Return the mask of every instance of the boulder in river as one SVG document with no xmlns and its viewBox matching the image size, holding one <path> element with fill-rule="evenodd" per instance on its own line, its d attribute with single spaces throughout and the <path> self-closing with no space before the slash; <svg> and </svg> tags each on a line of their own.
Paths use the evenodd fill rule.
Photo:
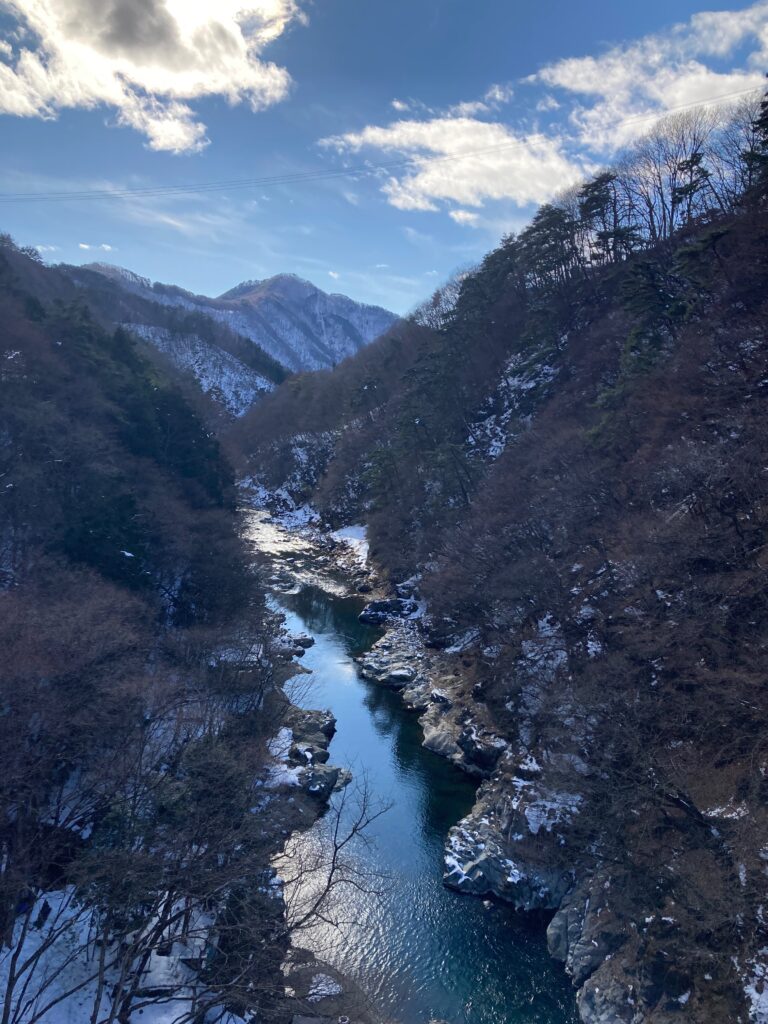
<svg viewBox="0 0 768 1024">
<path fill-rule="evenodd" d="M 300 774 L 300 784 L 302 789 L 313 798 L 322 802 L 327 802 L 340 781 L 342 770 L 338 767 L 325 764 L 317 764 L 306 768 Z"/>
<path fill-rule="evenodd" d="M 318 733 L 328 742 L 334 736 L 336 729 L 336 720 L 330 711 L 298 708 L 290 708 L 286 718 L 286 724 L 292 728 L 295 740 L 304 742 L 313 743 Z"/>
<path fill-rule="evenodd" d="M 481 896 L 493 894 L 523 910 L 556 909 L 572 882 L 568 872 L 546 863 L 534 864 L 529 861 L 512 859 L 502 847 L 498 837 L 488 825 L 469 816 L 450 830 L 446 846 L 444 884 L 459 891 Z"/>
<path fill-rule="evenodd" d="M 304 634 L 292 636 L 293 642 L 299 647 L 306 649 L 312 647 L 315 643 L 314 637 Z"/>
<path fill-rule="evenodd" d="M 392 660 L 389 656 L 372 653 L 360 659 L 358 663 L 360 675 L 364 678 L 390 687 L 397 690 L 402 689 L 415 681 L 417 677 L 417 670 L 412 666 L 399 661 Z"/>
</svg>

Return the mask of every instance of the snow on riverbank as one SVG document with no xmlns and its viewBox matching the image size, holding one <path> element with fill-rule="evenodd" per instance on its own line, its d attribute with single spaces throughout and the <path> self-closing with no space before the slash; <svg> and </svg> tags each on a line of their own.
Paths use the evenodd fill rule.
<svg viewBox="0 0 768 1024">
<path fill-rule="evenodd" d="M 291 767 L 288 763 L 290 750 L 293 743 L 293 733 L 291 729 L 284 727 L 279 730 L 278 734 L 269 741 L 268 748 L 274 762 L 268 769 L 268 777 L 265 784 L 267 788 L 276 788 L 280 786 L 298 786 L 300 782 L 299 775 L 301 768 L 297 766 Z"/>
<path fill-rule="evenodd" d="M 164 947 L 150 938 L 157 917 L 153 915 L 134 933 L 135 951 L 127 950 L 119 943 L 101 946 L 105 925 L 98 912 L 77 897 L 74 886 L 38 894 L 25 912 L 17 917 L 11 945 L 0 952 L 0 990 L 11 1006 L 11 1019 L 22 1023 L 40 1018 L 42 1024 L 85 1024 L 96 1016 L 101 1020 L 109 1016 L 114 996 L 121 986 L 130 986 L 136 973 L 139 979 L 135 1009 L 129 1011 L 129 1024 L 170 1024 L 186 1017 L 194 1004 L 204 1016 L 206 1005 L 210 1005 L 212 1017 L 224 1024 L 244 1024 L 243 1019 L 225 1011 L 188 963 L 203 956 L 210 940 L 215 917 L 199 907 L 190 907 L 188 928 L 182 937 L 179 920 L 166 932 Z M 140 942 L 141 933 L 147 938 L 144 947 Z M 125 955 L 132 961 L 126 971 Z M 142 949 L 149 954 L 144 960 Z"/>
<path fill-rule="evenodd" d="M 309 503 L 297 505 L 285 488 L 271 490 L 252 477 L 246 477 L 238 480 L 238 487 L 243 498 L 251 508 L 267 510 L 275 522 L 286 529 L 296 529 L 319 524 L 320 515 Z"/>
<path fill-rule="evenodd" d="M 332 532 L 331 536 L 338 541 L 344 543 L 350 548 L 361 565 L 365 565 L 368 559 L 369 547 L 369 543 L 367 537 L 367 527 L 361 524 L 344 527 Z"/>
</svg>

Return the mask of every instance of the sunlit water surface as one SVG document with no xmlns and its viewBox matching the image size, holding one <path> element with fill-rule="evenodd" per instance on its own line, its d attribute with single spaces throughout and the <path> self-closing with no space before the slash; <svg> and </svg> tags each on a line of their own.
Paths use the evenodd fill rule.
<svg viewBox="0 0 768 1024">
<path fill-rule="evenodd" d="M 379 634 L 358 622 L 361 600 L 335 596 L 304 581 L 297 593 L 276 595 L 292 632 L 308 632 L 316 641 L 301 661 L 313 675 L 299 677 L 295 699 L 309 707 L 330 708 L 337 720 L 337 732 L 330 746 L 331 762 L 351 769 L 358 780 L 365 776 L 371 800 L 392 805 L 370 828 L 370 843 L 356 845 L 354 854 L 360 867 L 383 879 L 376 895 L 346 887 L 338 892 L 333 914 L 347 922 L 339 933 L 322 926 L 302 934 L 300 942 L 355 979 L 383 1015 L 406 1024 L 420 1024 L 436 1017 L 454 1024 L 575 1024 L 577 1019 L 571 987 L 562 969 L 547 954 L 543 923 L 518 914 L 504 905 L 457 894 L 442 886 L 443 848 L 448 828 L 471 809 L 476 786 L 454 766 L 423 748 L 417 717 L 405 710 L 397 694 L 359 678 L 352 657 L 368 648 Z M 295 841 L 310 850 L 327 842 L 332 813 Z M 348 797 L 349 814 L 355 802 Z"/>
</svg>

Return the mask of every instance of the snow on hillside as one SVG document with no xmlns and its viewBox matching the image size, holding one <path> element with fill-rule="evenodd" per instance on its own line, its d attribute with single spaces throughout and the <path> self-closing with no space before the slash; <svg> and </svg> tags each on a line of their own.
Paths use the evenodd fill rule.
<svg viewBox="0 0 768 1024">
<path fill-rule="evenodd" d="M 363 565 L 367 562 L 369 550 L 369 544 L 367 536 L 367 527 L 364 525 L 351 525 L 335 531 L 331 534 L 336 540 L 345 543 L 352 551 L 356 559 Z"/>
<path fill-rule="evenodd" d="M 272 383 L 229 353 L 207 342 L 195 335 L 180 335 L 163 328 L 144 324 L 124 323 L 124 327 L 140 338 L 151 343 L 167 356 L 178 367 L 192 372 L 205 393 L 220 402 L 234 416 L 243 415 L 258 396 L 274 388 Z"/>
<path fill-rule="evenodd" d="M 359 303 L 343 295 L 326 293 L 309 282 L 291 274 L 283 274 L 261 281 L 244 282 L 217 298 L 195 295 L 178 288 L 151 282 L 122 268 L 96 262 L 88 268 L 104 275 L 131 292 L 163 305 L 177 307 L 207 315 L 253 341 L 285 367 L 294 371 L 328 368 L 356 352 L 391 327 L 398 318 L 383 308 Z"/>
<path fill-rule="evenodd" d="M 516 352 L 508 361 L 495 390 L 486 400 L 471 428 L 466 444 L 471 453 L 486 459 L 496 459 L 502 454 L 512 439 L 523 430 L 537 406 L 548 394 L 548 387 L 557 375 L 557 369 L 550 365 L 546 359 L 522 355 Z"/>
<path fill-rule="evenodd" d="M 93 270 L 118 283 L 124 288 L 137 294 L 141 294 L 152 290 L 152 282 L 147 278 L 137 274 L 125 268 L 105 263 L 95 262 L 85 265 L 86 269 Z"/>
</svg>

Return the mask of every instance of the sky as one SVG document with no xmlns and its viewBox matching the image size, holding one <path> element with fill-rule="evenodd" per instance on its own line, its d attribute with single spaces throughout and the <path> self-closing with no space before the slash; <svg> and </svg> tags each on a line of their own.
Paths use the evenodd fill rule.
<svg viewBox="0 0 768 1024">
<path fill-rule="evenodd" d="M 768 63 L 768 0 L 751 4 L 673 0 L 618 3 L 614 0 L 0 0 L 0 228 L 53 263 L 111 262 L 207 296 L 219 294 L 240 281 L 294 272 L 323 288 L 405 313 L 456 270 L 475 264 L 506 233 L 524 226 L 538 205 L 608 162 L 664 114 L 708 101 L 730 103 L 763 86 Z"/>
</svg>

